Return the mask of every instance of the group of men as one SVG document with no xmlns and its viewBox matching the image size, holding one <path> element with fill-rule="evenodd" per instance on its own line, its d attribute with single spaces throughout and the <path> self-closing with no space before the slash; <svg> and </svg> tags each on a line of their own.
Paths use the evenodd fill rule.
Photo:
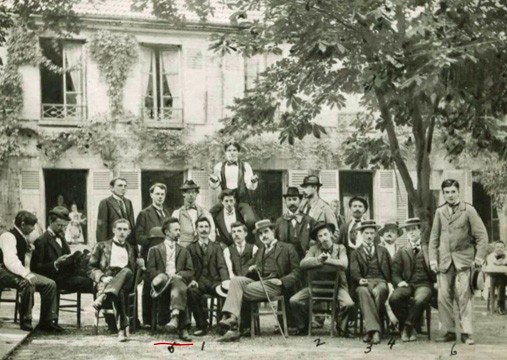
<svg viewBox="0 0 507 360">
<path fill-rule="evenodd" d="M 56 208 L 50 212 L 48 230 L 32 246 L 27 239 L 38 219 L 32 214 L 22 210 L 16 216 L 14 229 L 0 236 L 0 286 L 20 289 L 21 329 L 32 330 L 31 313 L 34 291 L 40 292 L 42 301 L 40 327 L 48 331 L 63 331 L 57 323 L 57 292 L 61 289 L 72 292 L 97 292 L 93 307 L 99 312 L 104 306 L 112 306 L 118 316 L 106 318 L 110 332 L 118 332 L 119 341 L 127 340 L 129 323 L 138 319 L 127 317 L 127 296 L 138 284 L 135 280 L 144 281 L 142 293 L 142 318 L 144 326 L 161 325 L 185 341 L 191 341 L 189 332 L 192 315 L 195 320 L 194 336 L 206 335 L 209 327 L 206 308 L 209 296 L 224 297 L 219 324 L 224 334 L 218 341 L 236 341 L 248 331 L 249 303 L 283 295 L 289 308 L 289 324 L 295 334 L 306 334 L 311 323 L 308 312 L 310 295 L 304 271 L 321 267 L 336 269 L 339 281 L 337 300 L 339 308 L 335 327 L 341 336 L 350 337 L 349 326 L 358 307 L 364 322 L 364 342 L 379 343 L 383 319 L 399 325 L 403 341 L 415 341 L 423 313 L 437 291 L 436 280 L 438 276 L 438 310 L 445 333 L 437 341 L 456 341 L 456 329 L 461 329 L 461 341 L 473 345 L 471 270 L 482 264 L 486 254 L 487 232 L 474 207 L 459 200 L 459 183 L 448 179 L 441 184 L 446 203 L 437 209 L 429 243 L 421 243 L 421 223 L 418 218 L 407 219 L 401 228 L 395 220 L 381 226 L 365 217 L 369 203 L 361 197 L 352 197 L 348 203 L 352 218 L 339 226 L 332 208 L 319 197 L 320 181 L 316 175 L 308 175 L 301 184 L 302 194 L 297 187 L 289 187 L 284 194 L 286 213 L 274 222 L 258 218 L 251 204 L 250 193 L 257 188 L 258 181 L 249 164 L 238 159 L 240 147 L 236 142 L 225 144 L 226 161 L 217 164 L 209 179 L 211 188 L 221 187 L 220 202 L 208 211 L 195 202 L 201 188 L 192 180 L 188 180 L 180 187 L 183 197 L 183 206 L 170 213 L 164 205 L 168 187 L 161 182 L 150 186 L 151 205 L 141 211 L 135 220 L 131 201 L 126 198 L 127 182 L 125 178 L 115 178 L 110 182 L 112 195 L 100 202 L 97 223 L 97 243 L 86 266 L 82 266 L 82 253 L 71 253 L 63 233 L 69 214 Z M 408 240 L 402 247 L 397 240 L 404 230 Z M 460 324 L 455 324 L 454 305 L 459 313 Z M 324 321 L 316 318 L 316 327 Z"/>
</svg>

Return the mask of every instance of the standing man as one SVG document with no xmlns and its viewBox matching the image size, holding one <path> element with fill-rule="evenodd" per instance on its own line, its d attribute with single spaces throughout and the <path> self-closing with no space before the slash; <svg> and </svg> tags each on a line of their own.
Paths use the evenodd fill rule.
<svg viewBox="0 0 507 360">
<path fill-rule="evenodd" d="M 151 230 L 156 227 L 161 227 L 165 218 L 169 216 L 169 212 L 164 206 L 167 190 L 166 184 L 161 183 L 155 183 L 149 188 L 150 196 L 152 200 L 152 204 L 145 208 L 138 214 L 136 222 L 136 238 L 137 244 L 141 246 L 141 256 L 146 262 L 149 248 L 149 238 Z M 146 272 L 143 286 L 142 297 L 142 310 L 143 324 L 146 325 L 151 324 L 151 308 L 150 283 L 147 278 L 147 274 Z"/>
<path fill-rule="evenodd" d="M 248 232 L 246 225 L 239 222 L 236 222 L 231 225 L 232 236 L 234 243 L 224 250 L 224 258 L 228 269 L 230 280 L 236 276 L 246 276 L 249 270 L 249 267 L 255 263 L 255 256 L 258 250 L 257 246 L 246 242 L 246 239 Z"/>
<path fill-rule="evenodd" d="M 71 251 L 65 239 L 65 230 L 70 220 L 68 210 L 64 208 L 55 208 L 49 212 L 49 220 L 50 224 L 47 230 L 34 243 L 35 247 L 31 261 L 31 267 L 34 271 L 55 281 L 58 288 L 70 292 L 93 293 L 94 289 L 94 285 L 92 280 L 84 274 L 80 274 L 79 267 L 77 261 L 81 252 L 76 252 L 71 255 Z"/>
<path fill-rule="evenodd" d="M 303 258 L 310 247 L 310 232 L 316 222 L 311 216 L 307 215 L 300 211 L 301 200 L 303 196 L 297 187 L 288 187 L 286 194 L 283 195 L 287 210 L 286 214 L 279 218 L 275 224 L 275 236 L 279 241 L 292 244 L 295 248 L 300 258 Z"/>
<path fill-rule="evenodd" d="M 348 267 L 348 261 L 344 245 L 333 243 L 332 236 L 335 230 L 334 225 L 321 222 L 315 225 L 311 233 L 312 238 L 317 240 L 318 244 L 311 246 L 305 257 L 300 264 L 301 270 L 309 270 L 327 265 L 334 267 L 340 272 L 337 299 L 340 311 L 338 315 L 336 327 L 340 335 L 348 338 L 347 325 L 350 311 L 353 309 L 354 303 L 348 292 L 347 281 L 345 273 Z M 290 298 L 290 304 L 291 308 L 295 314 L 294 318 L 298 323 L 298 335 L 306 335 L 308 332 L 308 306 L 310 298 L 309 288 L 305 287 Z M 324 280 L 334 280 L 337 278 L 333 275 L 331 279 L 321 279 Z"/>
<path fill-rule="evenodd" d="M 195 319 L 197 328 L 193 335 L 198 336 L 206 335 L 208 326 L 207 317 L 202 298 L 203 294 L 217 295 L 215 288 L 220 285 L 229 280 L 229 273 L 224 258 L 222 247 L 209 239 L 211 225 L 209 221 L 206 217 L 200 217 L 196 222 L 196 226 L 199 238 L 187 247 L 189 253 L 190 253 L 194 267 L 194 277 L 188 288 L 189 308 Z"/>
<path fill-rule="evenodd" d="M 25 210 L 21 210 L 16 214 L 14 226 L 11 230 L 3 233 L 0 237 L 0 287 L 5 288 L 14 288 L 19 290 L 20 300 L 19 312 L 20 318 L 20 329 L 27 331 L 32 331 L 32 311 L 34 303 L 34 295 L 35 291 L 39 292 L 41 297 L 41 312 L 38 328 L 45 331 L 56 332 L 62 332 L 64 329 L 57 325 L 56 321 L 58 317 L 57 312 L 57 288 L 54 281 L 43 276 L 30 271 L 30 265 L 32 254 L 32 248 L 28 241 L 28 237 L 34 229 L 37 219 L 33 214 Z"/>
<path fill-rule="evenodd" d="M 297 253 L 292 245 L 277 241 L 274 236 L 274 225 L 269 219 L 257 221 L 255 231 L 259 236 L 264 246 L 257 252 L 255 264 L 250 267 L 248 275 L 256 278 L 257 270 L 262 277 L 265 287 L 260 282 L 249 277 L 237 276 L 232 279 L 222 311 L 224 315 L 219 323 L 222 328 L 227 330 L 226 334 L 217 340 L 221 342 L 235 341 L 239 339 L 238 322 L 243 300 L 252 301 L 266 300 L 266 291 L 270 298 L 281 295 L 290 296 L 296 291 L 300 281 L 299 259 Z"/>
<path fill-rule="evenodd" d="M 196 199 L 200 189 L 200 187 L 191 179 L 184 182 L 180 189 L 182 193 L 184 202 L 183 206 L 172 213 L 172 217 L 178 219 L 181 230 L 181 235 L 179 244 L 184 247 L 187 247 L 190 243 L 194 242 L 197 237 L 197 234 L 195 226 L 197 219 L 203 216 L 209 220 L 211 229 L 210 237 L 214 242 L 216 237 L 214 221 L 209 211 L 196 204 Z"/>
<path fill-rule="evenodd" d="M 366 332 L 363 342 L 372 342 L 374 345 L 380 343 L 380 333 L 381 329 L 380 316 L 388 296 L 388 287 L 387 283 L 391 282 L 391 260 L 389 254 L 385 248 L 374 244 L 374 239 L 378 236 L 377 232 L 380 227 L 372 220 L 363 220 L 357 230 L 362 232 L 363 242 L 351 255 L 351 262 L 350 267 L 352 283 L 357 287 L 355 288 L 364 321 Z"/>
<path fill-rule="evenodd" d="M 129 199 L 125 198 L 125 194 L 127 189 L 127 179 L 120 177 L 116 177 L 110 181 L 110 188 L 112 195 L 107 198 L 102 200 L 99 205 L 97 222 L 96 239 L 97 243 L 102 241 L 106 241 L 113 238 L 113 223 L 119 219 L 126 219 L 129 223 L 129 229 L 134 229 L 134 215 L 132 203 Z M 130 234 L 127 240 L 133 247 L 137 255 L 137 247 L 134 234 Z"/>
<path fill-rule="evenodd" d="M 429 242 L 429 255 L 431 270 L 438 275 L 439 292 L 438 297 L 438 306 L 440 321 L 447 332 L 435 341 L 456 341 L 456 330 L 454 314 L 454 303 L 456 303 L 462 328 L 461 341 L 469 345 L 475 344 L 472 335 L 473 329 L 472 325 L 473 307 L 472 299 L 473 295 L 470 284 L 471 266 L 480 267 L 484 261 L 488 242 L 487 231 L 480 217 L 472 205 L 460 201 L 459 194 L 459 183 L 452 179 L 443 180 L 442 187 L 443 195 L 446 202 L 436 210 Z"/>
<path fill-rule="evenodd" d="M 90 263 L 91 270 L 90 277 L 97 285 L 97 297 L 93 304 L 96 311 L 98 311 L 102 308 L 104 303 L 112 303 L 119 319 L 111 318 L 109 314 L 105 315 L 110 332 L 116 331 L 118 319 L 119 321 L 118 338 L 120 342 L 126 341 L 128 336 L 129 319 L 127 315 L 127 298 L 129 293 L 134 289 L 137 284 L 134 284 L 134 275 L 139 267 L 144 267 L 144 260 L 141 258 L 137 259 L 134 246 L 127 242 L 127 238 L 131 230 L 129 221 L 125 219 L 118 219 L 112 224 L 113 234 L 113 238 L 109 240 L 100 242 L 96 244 L 91 254 Z"/>
<path fill-rule="evenodd" d="M 316 175 L 310 175 L 305 177 L 302 184 L 300 185 L 303 190 L 303 195 L 305 200 L 300 203 L 300 208 L 303 213 L 313 218 L 317 222 L 323 222 L 333 224 L 336 230 L 335 236 L 339 238 L 339 232 L 337 224 L 337 220 L 329 204 L 320 198 L 319 194 L 319 190 L 322 184 Z"/>
<path fill-rule="evenodd" d="M 187 287 L 193 278 L 194 272 L 193 266 L 190 254 L 185 248 L 177 244 L 180 234 L 180 226 L 177 218 L 169 217 L 164 220 L 162 227 L 162 231 L 165 235 L 165 241 L 149 249 L 147 271 L 152 290 L 152 297 L 160 297 L 158 303 L 159 320 L 159 325 L 166 325 L 166 329 L 170 332 L 179 332 L 180 339 L 184 341 L 191 341 L 188 331 L 190 324 L 190 320 L 187 315 Z M 169 302 L 171 307 L 171 311 L 169 311 Z"/>
<path fill-rule="evenodd" d="M 365 220 L 364 215 L 368 209 L 368 204 L 366 200 L 361 197 L 355 196 L 350 199 L 348 204 L 352 217 L 349 221 L 342 225 L 340 229 L 340 238 L 339 243 L 343 244 L 346 247 L 349 258 L 352 251 L 356 249 L 361 245 L 363 240 L 361 233 L 357 230 L 360 225 L 361 221 Z"/>
<path fill-rule="evenodd" d="M 392 273 L 393 284 L 397 287 L 390 297 L 389 303 L 399 321 L 402 331 L 401 338 L 403 342 L 416 341 L 416 333 L 415 329 L 419 328 L 423 312 L 427 305 L 431 300 L 433 289 L 433 285 L 436 280 L 434 273 L 430 269 L 429 264 L 428 245 L 421 243 L 421 237 L 420 222 L 419 218 L 413 218 L 405 221 L 404 227 L 406 230 L 407 237 L 409 242 L 397 252 L 393 262 Z M 409 301 L 413 298 L 413 304 Z"/>
</svg>

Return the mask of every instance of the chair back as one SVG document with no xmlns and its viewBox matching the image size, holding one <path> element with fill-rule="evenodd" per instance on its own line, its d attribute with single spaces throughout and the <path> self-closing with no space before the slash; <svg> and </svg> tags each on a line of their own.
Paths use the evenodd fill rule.
<svg viewBox="0 0 507 360">
<path fill-rule="evenodd" d="M 307 281 L 310 295 L 310 299 L 324 301 L 332 301 L 337 298 L 337 295 L 339 286 L 340 278 L 338 269 L 335 266 L 325 265 L 320 267 L 307 270 Z"/>
</svg>

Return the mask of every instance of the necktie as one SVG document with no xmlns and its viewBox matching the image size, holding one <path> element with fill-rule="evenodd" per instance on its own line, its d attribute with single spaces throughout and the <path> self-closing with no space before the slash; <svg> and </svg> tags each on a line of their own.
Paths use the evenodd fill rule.
<svg viewBox="0 0 507 360">
<path fill-rule="evenodd" d="M 365 245 L 365 246 L 367 253 L 368 257 L 370 257 L 370 259 L 373 255 L 373 246 L 369 245 Z"/>
<path fill-rule="evenodd" d="M 113 243 L 118 246 L 124 248 L 126 248 L 126 244 L 125 242 L 123 243 L 118 242 L 115 240 L 113 240 Z"/>
<path fill-rule="evenodd" d="M 119 202 L 122 213 L 122 215 L 125 219 L 127 217 L 126 206 L 123 200 L 124 199 L 119 199 Z"/>
<path fill-rule="evenodd" d="M 420 250 L 420 244 L 417 244 L 413 246 L 414 254 L 417 255 Z"/>
<path fill-rule="evenodd" d="M 240 255 L 242 255 L 244 248 L 243 246 L 239 246 L 238 251 Z"/>
<path fill-rule="evenodd" d="M 233 211 L 228 212 L 230 211 L 226 211 L 226 215 L 228 216 L 232 216 L 233 215 Z"/>
<path fill-rule="evenodd" d="M 163 210 L 161 209 L 155 208 L 155 209 L 157 213 L 157 214 L 161 220 L 165 218 L 165 214 Z"/>
<path fill-rule="evenodd" d="M 203 253 L 206 254 L 207 246 L 207 244 L 206 243 L 202 243 L 201 246 Z"/>
<path fill-rule="evenodd" d="M 311 207 L 308 203 L 305 210 L 305 214 L 308 215 L 309 215 L 310 209 L 311 211 Z"/>
<path fill-rule="evenodd" d="M 356 229 L 359 225 L 360 224 L 360 220 L 359 219 L 355 219 L 352 227 L 350 233 L 350 240 L 351 244 L 355 245 L 356 243 L 357 234 Z"/>
<path fill-rule="evenodd" d="M 189 209 L 197 210 L 197 209 L 196 205 L 187 205 L 186 208 L 186 210 L 191 210 Z"/>
<path fill-rule="evenodd" d="M 175 242 L 173 241 L 168 241 L 167 244 L 169 248 L 169 249 L 174 250 L 175 244 Z"/>
</svg>

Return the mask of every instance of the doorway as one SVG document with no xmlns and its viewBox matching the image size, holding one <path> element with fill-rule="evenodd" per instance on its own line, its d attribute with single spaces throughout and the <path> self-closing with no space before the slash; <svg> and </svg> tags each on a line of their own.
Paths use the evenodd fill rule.
<svg viewBox="0 0 507 360">
<path fill-rule="evenodd" d="M 259 178 L 259 184 L 257 189 L 251 193 L 252 205 L 259 219 L 269 219 L 274 222 L 278 217 L 282 216 L 283 208 L 283 182 L 283 171 L 277 171 L 265 170 L 257 171 L 255 171 Z"/>
<path fill-rule="evenodd" d="M 339 171 L 339 181 L 340 199 L 342 214 L 344 214 L 345 219 L 350 219 L 352 215 L 350 213 L 348 204 L 350 199 L 354 196 L 362 197 L 368 201 L 368 210 L 364 216 L 367 219 L 374 219 L 373 189 L 373 173 L 369 171 L 358 171 L 346 170 L 344 171 Z"/>
<path fill-rule="evenodd" d="M 184 181 L 184 175 L 183 171 L 159 171 L 143 170 L 141 173 L 142 205 L 143 209 L 152 203 L 150 196 L 149 188 L 154 184 L 158 182 L 166 185 L 168 189 L 164 205 L 169 210 L 170 214 L 175 210 L 183 205 L 183 199 L 179 189 L 182 185 Z"/>
<path fill-rule="evenodd" d="M 478 182 L 473 181 L 472 186 L 472 199 L 473 205 L 477 211 L 483 222 L 487 230 L 489 241 L 492 242 L 500 240 L 500 234 L 499 221 L 498 214 L 496 208 L 493 204 L 492 200 L 482 185 Z"/>
</svg>

